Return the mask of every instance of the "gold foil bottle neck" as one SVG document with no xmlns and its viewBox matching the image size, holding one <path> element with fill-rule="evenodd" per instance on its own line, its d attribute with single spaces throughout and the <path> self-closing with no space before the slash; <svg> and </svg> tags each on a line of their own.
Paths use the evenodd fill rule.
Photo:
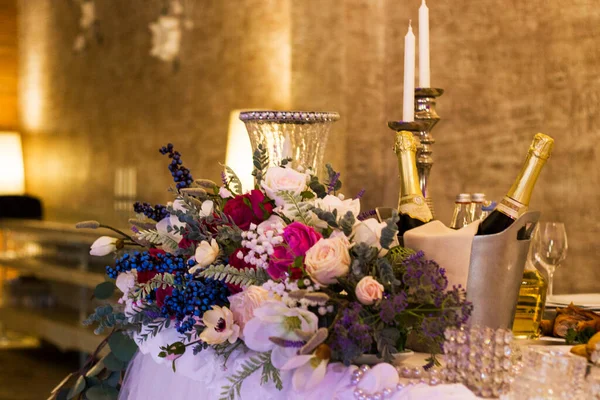
<svg viewBox="0 0 600 400">
<path fill-rule="evenodd" d="M 400 131 L 396 133 L 396 138 L 394 150 L 398 155 L 399 152 L 408 151 L 416 152 L 418 144 L 412 132 L 408 131 Z"/>
<path fill-rule="evenodd" d="M 529 152 L 533 155 L 541 159 L 546 160 L 550 157 L 553 149 L 554 141 L 551 137 L 542 133 L 537 133 L 534 138 L 530 147 Z"/>
</svg>

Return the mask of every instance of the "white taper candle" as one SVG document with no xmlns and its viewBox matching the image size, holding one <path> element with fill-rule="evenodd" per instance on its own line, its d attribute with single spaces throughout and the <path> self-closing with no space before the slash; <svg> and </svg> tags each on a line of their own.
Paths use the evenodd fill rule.
<svg viewBox="0 0 600 400">
<path fill-rule="evenodd" d="M 422 4 L 419 9 L 419 83 L 419 87 L 426 88 L 430 87 L 430 57 L 429 34 L 429 10 L 426 4 L 425 0 L 422 0 Z"/>
<path fill-rule="evenodd" d="M 410 122 L 414 121 L 414 108 L 415 74 L 415 37 L 412 30 L 411 22 L 409 19 L 409 24 L 408 31 L 405 37 L 404 66 L 404 86 L 403 109 L 403 121 Z"/>
</svg>

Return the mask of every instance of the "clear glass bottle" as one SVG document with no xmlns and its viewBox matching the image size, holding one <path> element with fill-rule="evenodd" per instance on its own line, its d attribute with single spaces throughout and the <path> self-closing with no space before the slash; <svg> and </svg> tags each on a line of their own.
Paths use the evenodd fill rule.
<svg viewBox="0 0 600 400">
<path fill-rule="evenodd" d="M 450 228 L 455 229 L 460 229 L 472 222 L 471 215 L 470 207 L 471 203 L 471 198 L 470 194 L 466 193 L 460 193 L 456 198 L 454 210 Z"/>
<path fill-rule="evenodd" d="M 471 212 L 471 221 L 475 221 L 484 219 L 484 215 L 483 208 L 485 201 L 485 193 L 475 193 L 471 195 L 470 214 Z"/>
</svg>

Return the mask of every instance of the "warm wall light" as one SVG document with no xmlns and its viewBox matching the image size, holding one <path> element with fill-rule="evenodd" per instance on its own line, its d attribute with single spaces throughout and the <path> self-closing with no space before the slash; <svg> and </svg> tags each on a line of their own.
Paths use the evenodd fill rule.
<svg viewBox="0 0 600 400">
<path fill-rule="evenodd" d="M 23 155 L 22 151 L 21 138 L 19 134 L 15 132 L 0 132 L 0 195 L 22 195 L 25 191 L 24 174 Z"/>
<path fill-rule="evenodd" d="M 230 115 L 228 138 L 226 154 L 226 165 L 233 169 L 240 179 L 242 183 L 243 190 L 248 191 L 252 189 L 254 184 L 254 179 L 251 174 L 253 169 L 252 152 L 250 141 L 245 125 L 239 118 L 240 111 L 249 111 L 247 110 L 233 110 Z"/>
</svg>

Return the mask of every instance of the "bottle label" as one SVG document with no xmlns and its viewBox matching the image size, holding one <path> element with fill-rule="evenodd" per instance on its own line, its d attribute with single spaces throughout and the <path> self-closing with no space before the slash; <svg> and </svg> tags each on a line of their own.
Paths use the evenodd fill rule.
<svg viewBox="0 0 600 400">
<path fill-rule="evenodd" d="M 507 196 L 502 199 L 502 200 L 497 206 L 498 210 L 511 218 L 515 220 L 523 214 L 528 210 L 527 206 Z"/>
<path fill-rule="evenodd" d="M 419 195 L 409 195 L 401 197 L 399 204 L 399 212 L 426 223 L 433 219 L 431 212 L 425 201 L 424 197 Z"/>
</svg>

